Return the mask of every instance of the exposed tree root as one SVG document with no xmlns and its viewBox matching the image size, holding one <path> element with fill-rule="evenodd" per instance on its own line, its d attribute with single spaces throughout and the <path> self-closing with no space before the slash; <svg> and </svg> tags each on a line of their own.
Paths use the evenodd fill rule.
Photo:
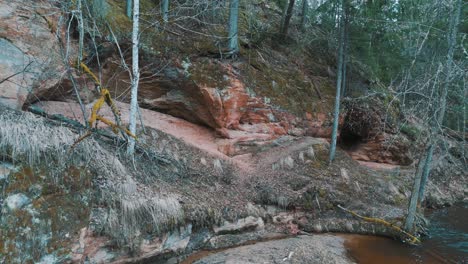
<svg viewBox="0 0 468 264">
<path fill-rule="evenodd" d="M 421 243 L 421 241 L 417 237 L 407 232 L 398 226 L 395 225 L 389 222 L 379 218 L 375 218 L 363 216 L 360 215 L 355 212 L 345 208 L 339 205 L 337 205 L 337 207 L 344 211 L 349 213 L 358 218 L 363 220 L 367 222 L 382 224 L 383 225 L 391 228 L 399 233 L 404 234 L 408 239 L 409 237 L 408 243 L 416 245 Z"/>
</svg>

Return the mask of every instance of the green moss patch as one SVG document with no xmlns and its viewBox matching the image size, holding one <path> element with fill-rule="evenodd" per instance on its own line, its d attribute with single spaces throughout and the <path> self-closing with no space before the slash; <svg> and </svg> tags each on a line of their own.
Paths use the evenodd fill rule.
<svg viewBox="0 0 468 264">
<path fill-rule="evenodd" d="M 66 260 L 69 256 L 72 240 L 76 237 L 80 229 L 86 226 L 89 219 L 89 204 L 91 181 L 91 174 L 72 166 L 63 172 L 60 182 L 55 181 L 41 170 L 36 170 L 29 168 L 23 168 L 19 172 L 11 174 L 6 185 L 3 189 L 5 197 L 20 193 L 29 198 L 30 203 L 20 208 L 12 209 L 4 205 L 2 218 L 0 220 L 0 258 L 9 263 L 32 263 L 37 262 L 46 255 L 53 255 L 58 259 Z"/>
</svg>

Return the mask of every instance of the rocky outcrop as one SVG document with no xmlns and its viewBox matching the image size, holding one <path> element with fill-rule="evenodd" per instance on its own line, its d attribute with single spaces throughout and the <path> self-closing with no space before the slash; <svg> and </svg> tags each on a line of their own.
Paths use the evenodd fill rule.
<svg viewBox="0 0 468 264">
<path fill-rule="evenodd" d="M 273 137 L 288 134 L 304 134 L 303 128 L 299 133 L 296 127 L 300 127 L 299 118 L 270 104 L 266 99 L 256 96 L 244 81 L 232 64 L 213 59 L 199 58 L 189 63 L 173 58 L 174 63 L 168 66 L 154 77 L 155 73 L 146 73 L 148 79 L 140 85 L 140 103 L 142 107 L 158 111 L 187 120 L 193 123 L 201 124 L 216 130 L 220 137 L 228 138 L 232 137 L 228 130 L 235 130 L 269 135 Z M 104 79 L 110 84 L 109 89 L 118 96 L 123 95 L 128 87 L 128 78 L 125 73 L 116 78 L 114 74 L 118 69 L 118 65 L 111 63 L 116 59 L 110 59 L 108 68 L 104 70 Z"/>
<path fill-rule="evenodd" d="M 60 9 L 55 7 L 48 1 L 36 1 L 14 0 L 0 2 L 0 103 L 15 109 L 21 109 L 28 97 L 32 98 L 45 91 L 50 92 L 50 89 L 58 89 L 58 85 L 64 72 L 61 61 L 59 46 L 55 36 L 57 14 L 60 14 Z"/>
<path fill-rule="evenodd" d="M 404 135 L 400 133 L 395 124 L 397 118 L 393 108 L 386 108 L 381 101 L 374 99 L 370 99 L 366 101 L 359 100 L 353 101 L 346 101 L 345 106 L 346 112 L 340 129 L 339 144 L 344 149 L 356 160 L 360 161 L 380 163 L 396 165 L 410 165 L 413 161 L 410 155 L 410 142 Z"/>
</svg>

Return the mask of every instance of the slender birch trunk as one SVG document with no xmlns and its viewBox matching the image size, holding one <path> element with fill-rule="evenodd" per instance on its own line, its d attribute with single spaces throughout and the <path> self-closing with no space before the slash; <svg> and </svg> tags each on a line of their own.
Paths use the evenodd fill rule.
<svg viewBox="0 0 468 264">
<path fill-rule="evenodd" d="M 307 20 L 308 3 L 308 0 L 303 0 L 302 4 L 302 8 L 301 25 L 301 30 L 304 31 L 305 29 L 306 24 Z"/>
<path fill-rule="evenodd" d="M 453 58 L 457 41 L 456 37 L 461 13 L 462 0 L 457 0 L 457 3 L 455 13 L 452 18 L 449 36 L 448 35 L 449 48 L 447 56 L 446 66 L 447 70 L 445 79 L 442 85 L 442 89 L 440 94 L 439 109 L 434 116 L 436 116 L 431 125 L 431 131 L 428 144 L 429 146 L 426 151 L 420 159 L 419 163 L 425 165 L 419 165 L 415 177 L 415 181 L 408 209 L 408 215 L 405 222 L 405 229 L 411 232 L 414 228 L 414 222 L 417 208 L 424 196 L 425 185 L 426 185 L 430 172 L 432 160 L 432 156 L 435 146 L 437 143 L 437 133 L 439 132 L 439 128 L 442 126 L 446 110 L 447 98 L 453 67 Z"/>
<path fill-rule="evenodd" d="M 345 31 L 344 35 L 344 39 L 343 64 L 343 70 L 342 85 L 341 96 L 345 98 L 346 92 L 346 87 L 347 81 L 346 83 L 347 77 L 347 65 L 349 54 L 348 55 L 349 43 L 349 16 L 348 18 L 349 12 L 345 12 L 344 30 Z"/>
<path fill-rule="evenodd" d="M 230 0 L 229 11 L 229 34 L 228 36 L 229 40 L 228 47 L 229 53 L 233 55 L 239 53 L 238 31 L 238 26 L 239 4 L 239 0 Z"/>
<path fill-rule="evenodd" d="M 136 119 L 138 111 L 138 94 L 139 72 L 139 59 L 138 61 L 139 51 L 139 0 L 134 0 L 133 11 L 133 20 L 132 43 L 132 69 L 131 92 L 130 114 L 129 117 L 129 131 L 134 135 L 136 135 Z M 135 139 L 129 136 L 129 142 L 127 150 L 127 155 L 133 155 L 135 147 Z"/>
<path fill-rule="evenodd" d="M 80 68 L 80 64 L 83 58 L 84 40 L 84 24 L 83 19 L 82 4 L 82 0 L 77 0 L 78 20 L 79 40 L 79 49 L 78 53 L 77 64 L 78 68 Z"/>
<path fill-rule="evenodd" d="M 343 70 L 344 54 L 345 35 L 344 24 L 345 11 L 344 4 L 344 0 L 340 0 L 341 7 L 340 26 L 339 33 L 340 31 L 338 57 L 337 74 L 336 93 L 335 102 L 334 117 L 331 142 L 329 156 L 329 163 L 331 164 L 335 157 L 337 138 L 339 118 L 340 110 L 340 100 L 342 85 Z"/>
<path fill-rule="evenodd" d="M 129 19 L 133 18 L 132 17 L 132 0 L 126 0 L 126 14 Z"/>
<path fill-rule="evenodd" d="M 162 0 L 161 5 L 161 10 L 162 14 L 163 22 L 166 23 L 168 22 L 169 8 L 169 0 Z"/>
</svg>

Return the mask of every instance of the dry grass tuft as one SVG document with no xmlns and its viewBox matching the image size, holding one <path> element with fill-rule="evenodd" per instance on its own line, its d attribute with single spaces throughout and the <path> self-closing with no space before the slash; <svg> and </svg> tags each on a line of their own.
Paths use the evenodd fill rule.
<svg viewBox="0 0 468 264">
<path fill-rule="evenodd" d="M 67 127 L 55 125 L 48 122 L 43 117 L 38 117 L 30 113 L 8 110 L 0 106 L 0 152 L 3 157 L 21 165 L 46 169 L 50 176 L 59 180 L 65 169 L 72 165 L 79 168 L 88 169 L 95 174 L 95 187 L 98 194 L 95 203 L 108 205 L 108 211 L 106 219 L 97 220 L 106 224 L 105 233 L 133 248 L 133 243 L 140 240 L 139 234 L 148 229 L 157 232 L 171 229 L 183 221 L 183 211 L 175 195 L 163 195 L 149 187 L 139 182 L 135 174 L 139 174 L 138 170 L 130 170 L 126 168 L 117 147 L 89 138 L 81 142 L 70 152 L 71 147 L 80 135 Z M 144 164 L 136 162 L 135 168 L 145 168 Z"/>
<path fill-rule="evenodd" d="M 76 135 L 68 129 L 63 127 L 52 127 L 44 122 L 43 118 L 37 117 L 30 113 L 19 113 L 11 111 L 3 111 L 0 116 L 0 150 L 4 153 L 9 153 L 11 160 L 22 160 L 26 161 L 31 165 L 36 165 L 41 159 L 54 157 L 59 158 L 62 162 L 67 156 L 67 146 L 70 146 L 76 139 Z M 89 144 L 81 145 L 82 147 Z M 81 151 L 86 151 L 82 148 Z"/>
</svg>

